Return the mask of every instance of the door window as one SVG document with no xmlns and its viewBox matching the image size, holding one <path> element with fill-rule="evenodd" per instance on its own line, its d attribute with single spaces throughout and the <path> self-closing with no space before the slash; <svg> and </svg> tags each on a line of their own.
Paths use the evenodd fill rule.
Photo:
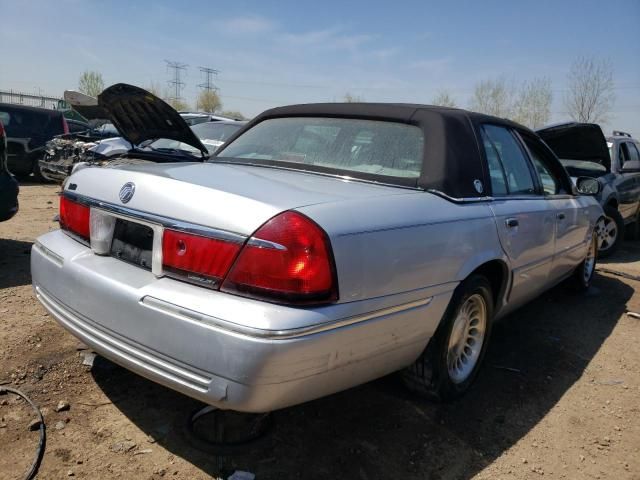
<svg viewBox="0 0 640 480">
<path fill-rule="evenodd" d="M 509 194 L 513 195 L 524 194 L 535 194 L 535 188 L 532 175 L 524 153 L 513 134 L 506 128 L 494 125 L 483 125 L 482 130 L 483 142 L 489 167 L 494 195 Z"/>
<path fill-rule="evenodd" d="M 523 135 L 523 140 L 527 147 L 532 161 L 545 195 L 553 195 L 561 193 L 561 181 L 548 165 L 549 161 L 546 160 L 546 156 L 539 145 L 537 145 L 535 141 Z"/>
</svg>

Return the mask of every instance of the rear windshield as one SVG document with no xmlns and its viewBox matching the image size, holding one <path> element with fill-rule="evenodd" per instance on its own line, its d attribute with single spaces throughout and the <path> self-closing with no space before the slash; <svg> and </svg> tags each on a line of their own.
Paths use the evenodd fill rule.
<svg viewBox="0 0 640 480">
<path fill-rule="evenodd" d="M 243 160 L 247 163 L 261 163 L 276 164 L 309 170 L 332 172 L 358 177 L 360 175 L 404 179 L 416 179 L 420 176 L 424 143 L 422 131 L 418 127 L 401 123 L 358 119 L 294 117 L 269 119 L 263 121 L 251 128 L 225 147 L 216 158 L 220 160 Z"/>
</svg>

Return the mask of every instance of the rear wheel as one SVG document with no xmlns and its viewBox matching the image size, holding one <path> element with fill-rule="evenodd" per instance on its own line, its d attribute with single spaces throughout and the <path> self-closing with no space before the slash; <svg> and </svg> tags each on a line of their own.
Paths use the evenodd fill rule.
<svg viewBox="0 0 640 480">
<path fill-rule="evenodd" d="M 600 218 L 596 225 L 596 233 L 598 244 L 598 255 L 604 258 L 614 253 L 619 247 L 625 227 L 623 219 L 616 207 L 607 204 L 604 208 L 605 216 Z"/>
<path fill-rule="evenodd" d="M 404 382 L 411 390 L 437 400 L 450 400 L 462 395 L 467 391 L 475 379 L 485 354 L 491 331 L 493 312 L 493 300 L 490 283 L 483 275 L 472 275 L 457 287 L 443 319 L 434 336 L 419 359 L 403 373 Z"/>
</svg>

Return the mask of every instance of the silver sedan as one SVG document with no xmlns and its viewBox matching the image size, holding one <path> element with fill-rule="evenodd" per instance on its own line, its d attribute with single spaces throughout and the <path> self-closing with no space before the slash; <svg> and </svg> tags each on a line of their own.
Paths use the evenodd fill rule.
<svg viewBox="0 0 640 480">
<path fill-rule="evenodd" d="M 599 193 L 597 180 L 578 178 L 579 194 L 555 156 L 532 131 L 508 121 L 460 110 L 416 105 L 362 104 L 319 104 L 277 108 L 259 115 L 207 162 L 82 169 L 68 178 L 60 198 L 60 229 L 41 236 L 32 249 L 33 284 L 38 298 L 60 324 L 108 359 L 157 382 L 217 407 L 250 412 L 265 412 L 315 399 L 401 370 L 408 386 L 433 397 L 449 400 L 465 392 L 476 377 L 495 321 L 567 278 L 581 289 L 589 288 L 596 263 L 594 228 L 603 211 L 591 195 Z"/>
</svg>

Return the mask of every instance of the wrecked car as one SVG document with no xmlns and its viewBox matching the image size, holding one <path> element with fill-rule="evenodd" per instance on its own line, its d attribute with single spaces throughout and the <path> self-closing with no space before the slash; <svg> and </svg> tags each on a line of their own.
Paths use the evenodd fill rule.
<svg viewBox="0 0 640 480">
<path fill-rule="evenodd" d="M 168 138 L 156 137 L 164 132 L 158 132 L 145 138 L 140 144 L 134 144 L 128 139 L 138 131 L 144 130 L 146 126 L 141 123 L 150 121 L 147 115 L 143 115 L 130 124 L 119 122 L 126 128 L 122 133 L 111 122 L 81 134 L 60 135 L 47 143 L 44 157 L 39 161 L 41 174 L 48 180 L 61 183 L 69 176 L 76 165 L 91 166 L 107 166 L 116 159 L 118 166 L 126 162 L 125 158 L 149 161 L 192 161 L 203 158 L 201 151 L 203 144 L 207 155 L 211 154 L 242 126 L 246 123 L 241 121 L 219 120 L 196 124 L 190 127 L 202 143 L 190 143 Z M 106 97 L 102 96 L 102 103 L 90 107 L 85 104 L 77 108 L 87 115 L 101 115 L 113 119 L 112 115 L 127 115 L 121 112 L 114 114 L 107 105 L 103 105 Z M 190 124 L 187 118 L 190 114 L 178 114 L 186 122 L 180 122 L 176 116 L 172 115 L 175 125 L 184 130 L 185 126 Z M 163 112 L 173 111 L 172 107 L 147 92 Z M 174 130 L 173 123 L 168 128 Z"/>
<path fill-rule="evenodd" d="M 624 237 L 625 229 L 630 230 L 632 234 L 637 232 L 640 215 L 640 154 L 632 138 L 619 135 L 606 139 L 599 125 L 586 123 L 569 122 L 545 127 L 536 131 L 560 159 L 560 161 L 572 177 L 587 176 L 598 178 L 602 186 L 602 190 L 596 197 L 602 206 L 605 214 L 597 226 L 598 252 L 601 257 L 609 256 L 617 250 Z"/>
<path fill-rule="evenodd" d="M 60 229 L 38 237 L 31 254 L 32 279 L 37 298 L 61 325 L 101 355 L 149 379 L 220 408 L 248 412 L 266 412 L 312 400 L 400 370 L 409 388 L 446 401 L 466 393 L 481 367 L 494 322 L 565 279 L 581 289 L 590 287 L 596 262 L 596 225 L 603 211 L 592 195 L 599 193 L 599 183 L 593 178 L 578 178 L 575 187 L 557 158 L 533 131 L 507 120 L 456 109 L 418 105 L 350 103 L 295 105 L 268 110 L 250 122 L 205 162 L 137 165 L 75 171 L 66 182 L 60 198 Z M 121 109 L 131 112 L 146 111 L 145 97 L 121 101 Z M 138 143 L 164 125 L 159 114 L 157 124 L 132 141 Z"/>
</svg>

